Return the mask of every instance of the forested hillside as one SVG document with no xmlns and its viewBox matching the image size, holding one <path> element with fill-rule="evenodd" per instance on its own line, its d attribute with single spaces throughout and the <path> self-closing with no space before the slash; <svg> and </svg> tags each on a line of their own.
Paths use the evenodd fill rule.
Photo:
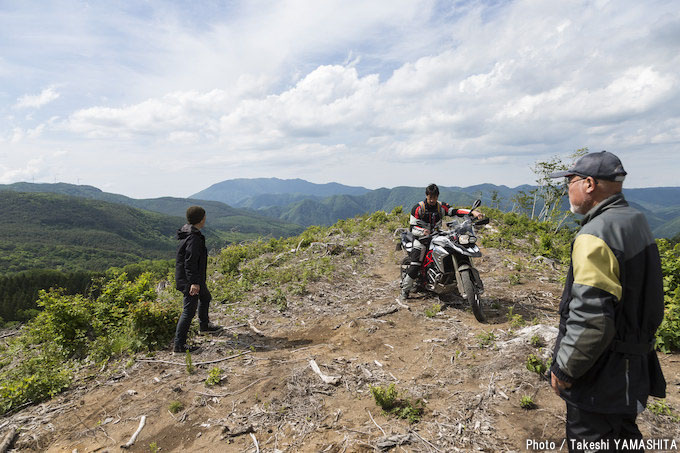
<svg viewBox="0 0 680 453">
<path fill-rule="evenodd" d="M 299 234 L 302 230 L 300 226 L 266 216 L 266 212 L 259 213 L 249 210 L 234 208 L 221 202 L 215 201 L 169 197 L 146 199 L 136 199 L 117 194 L 104 192 L 95 187 L 83 185 L 75 185 L 63 183 L 49 184 L 36 184 L 23 182 L 6 185 L 0 185 L 0 191 L 8 191 L 34 193 L 53 193 L 83 198 L 110 202 L 176 217 L 180 223 L 175 228 L 182 224 L 187 207 L 194 204 L 202 205 L 208 213 L 207 232 L 207 239 L 209 248 L 214 249 L 220 248 L 230 243 L 256 239 L 262 236 L 283 237 Z"/>
<path fill-rule="evenodd" d="M 113 266 L 122 266 L 139 260 L 171 258 L 175 247 L 174 233 L 184 219 L 136 209 L 123 205 L 62 195 L 35 193 L 31 194 L 5 191 L 0 198 L 0 209 L 3 213 L 0 224 L 3 234 L 0 238 L 0 270 L 6 273 L 39 268 L 61 270 L 89 270 L 102 271 Z"/>
</svg>

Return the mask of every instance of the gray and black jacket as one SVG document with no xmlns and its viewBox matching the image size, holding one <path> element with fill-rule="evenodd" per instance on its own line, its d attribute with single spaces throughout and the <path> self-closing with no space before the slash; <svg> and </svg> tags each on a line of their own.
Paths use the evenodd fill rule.
<svg viewBox="0 0 680 453">
<path fill-rule="evenodd" d="M 655 332 L 663 318 L 664 309 L 662 276 L 659 252 L 647 222 L 642 213 L 630 207 L 621 192 L 604 200 L 585 215 L 581 228 L 572 245 L 571 263 L 560 305 L 560 323 L 551 370 L 561 380 L 572 383 L 572 387 L 561 392 L 562 399 L 582 409 L 600 413 L 638 413 L 645 409 L 648 395 L 664 397 L 666 385 L 654 347 Z"/>
</svg>

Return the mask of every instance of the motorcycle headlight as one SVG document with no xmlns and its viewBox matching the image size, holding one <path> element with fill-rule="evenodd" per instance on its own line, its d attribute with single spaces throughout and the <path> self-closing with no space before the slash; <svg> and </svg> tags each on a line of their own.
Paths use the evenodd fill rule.
<svg viewBox="0 0 680 453">
<path fill-rule="evenodd" d="M 470 236 L 466 234 L 459 236 L 459 243 L 463 245 L 466 245 L 470 243 Z"/>
<path fill-rule="evenodd" d="M 476 237 L 474 236 L 470 236 L 469 241 L 470 244 L 474 244 L 476 241 Z"/>
</svg>

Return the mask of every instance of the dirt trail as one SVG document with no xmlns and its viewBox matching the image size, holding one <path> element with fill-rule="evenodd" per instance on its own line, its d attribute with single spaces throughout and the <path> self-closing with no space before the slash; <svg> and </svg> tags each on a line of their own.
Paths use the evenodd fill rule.
<svg viewBox="0 0 680 453">
<path fill-rule="evenodd" d="M 461 300 L 435 314 L 439 300 L 425 296 L 410 300 L 408 310 L 397 305 L 400 252 L 395 252 L 393 240 L 387 232 L 373 237 L 370 259 L 375 264 L 361 271 L 310 287 L 310 293 L 291 302 L 283 314 L 271 309 L 260 312 L 253 306 L 232 306 L 238 316 L 227 315 L 224 307 L 215 307 L 216 321 L 229 327 L 220 336 L 200 337 L 202 352 L 192 356 L 196 371 L 188 375 L 183 357 L 163 351 L 148 359 L 140 357 L 130 366 L 100 370 L 76 388 L 44 404 L 26 409 L 13 417 L 41 421 L 32 432 L 24 433 L 18 443 L 24 451 L 77 452 L 118 452 L 136 429 L 143 414 L 147 423 L 130 451 L 245 452 L 336 452 L 374 451 L 381 441 L 405 442 L 392 451 L 524 451 L 527 438 L 562 441 L 565 407 L 544 381 L 524 367 L 529 354 L 549 356 L 551 328 L 558 324 L 555 307 L 560 291 L 559 279 L 564 270 L 524 257 L 489 248 L 477 263 L 486 287 L 484 302 L 489 321 L 480 325 Z M 391 383 L 411 398 L 422 398 L 427 405 L 421 422 L 414 424 L 381 413 L 370 394 L 369 387 Z M 644 435 L 680 439 L 680 427 L 648 411 L 639 419 Z M 680 407 L 678 356 L 663 356 L 662 363 L 669 385 L 669 404 Z M 341 377 L 338 385 L 324 384 L 308 365 L 313 358 L 325 374 Z M 224 371 L 222 383 L 208 388 L 205 383 L 209 370 L 217 365 Z M 526 394 L 539 406 L 531 412 L 520 408 L 519 401 Z M 546 347 L 538 350 L 527 341 L 535 334 L 545 336 Z M 527 324 L 511 326 L 508 314 L 510 306 Z M 177 400 L 184 408 L 173 415 L 168 409 Z M 242 319 L 250 319 L 258 334 Z M 337 268 L 350 265 L 338 259 Z M 392 307 L 393 313 L 380 315 Z M 511 276 L 521 274 L 519 282 Z"/>
</svg>

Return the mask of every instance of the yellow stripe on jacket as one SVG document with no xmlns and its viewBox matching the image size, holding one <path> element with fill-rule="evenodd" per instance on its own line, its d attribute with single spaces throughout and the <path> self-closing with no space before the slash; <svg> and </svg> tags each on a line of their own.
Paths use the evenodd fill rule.
<svg viewBox="0 0 680 453">
<path fill-rule="evenodd" d="M 576 237 L 573 248 L 572 259 L 574 283 L 594 287 L 607 292 L 613 295 L 620 301 L 622 296 L 622 288 L 620 280 L 620 273 L 618 261 L 609 247 L 601 238 L 588 234 L 581 234 Z"/>
</svg>

